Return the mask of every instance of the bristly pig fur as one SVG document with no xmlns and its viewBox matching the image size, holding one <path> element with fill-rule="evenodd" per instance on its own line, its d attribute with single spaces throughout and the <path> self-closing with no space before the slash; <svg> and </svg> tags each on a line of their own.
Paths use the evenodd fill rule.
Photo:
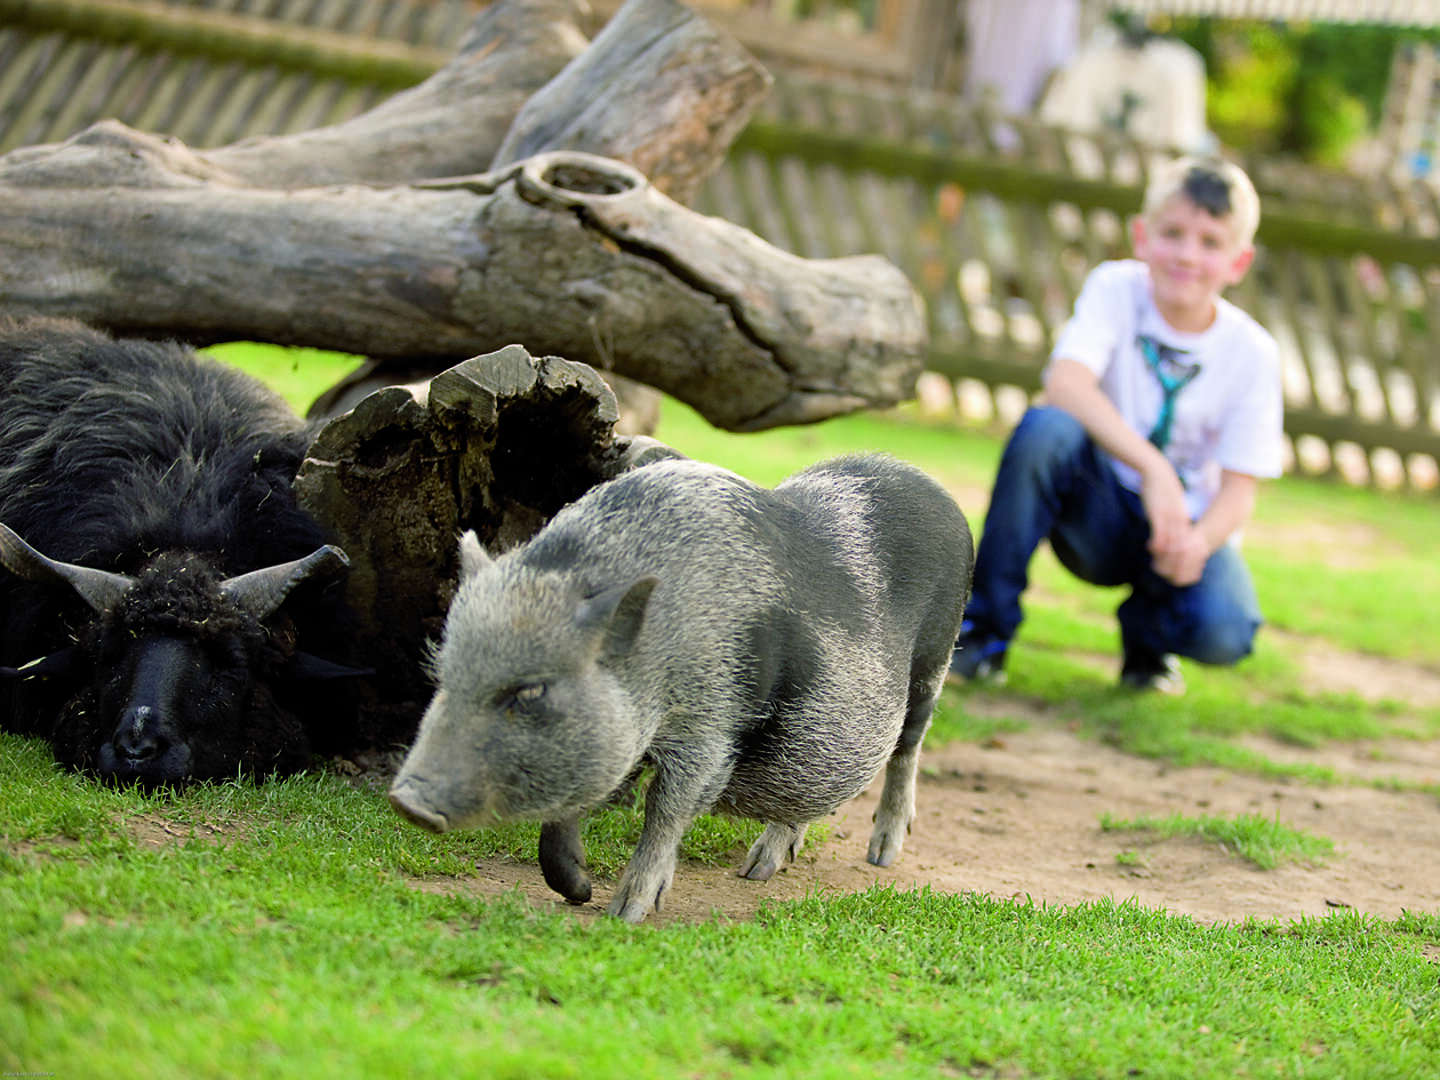
<svg viewBox="0 0 1440 1080">
<path fill-rule="evenodd" d="M 434 829 L 481 826 L 507 819 L 543 820 L 540 859 L 549 884 L 575 903 L 591 896 L 579 836 L 579 816 L 600 804 L 643 762 L 652 766 L 643 833 L 609 905 L 610 913 L 635 923 L 659 905 L 673 878 L 679 839 L 696 815 L 713 809 L 760 820 L 768 826 L 747 855 L 741 874 L 763 880 L 797 852 L 808 824 L 855 796 L 885 767 L 886 777 L 867 857 L 880 866 L 894 862 L 912 818 L 918 750 L 939 693 L 969 594 L 973 552 L 967 520 L 947 493 L 920 470 L 884 455 L 857 455 L 815 465 L 769 491 L 718 467 L 682 460 L 649 464 L 596 487 L 561 512 L 530 542 L 492 561 L 470 533 L 461 540 L 465 570 L 435 661 L 437 691 L 391 792 L 392 803 L 411 820 Z"/>
</svg>

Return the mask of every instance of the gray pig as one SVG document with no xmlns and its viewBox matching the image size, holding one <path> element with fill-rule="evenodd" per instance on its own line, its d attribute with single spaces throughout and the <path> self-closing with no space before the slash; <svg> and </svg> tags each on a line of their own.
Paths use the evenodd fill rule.
<svg viewBox="0 0 1440 1080">
<path fill-rule="evenodd" d="M 492 561 L 470 532 L 461 541 L 463 574 L 435 661 L 438 688 L 388 797 L 410 821 L 437 831 L 517 819 L 542 820 L 540 860 L 548 884 L 574 903 L 590 899 L 579 828 L 580 815 L 606 801 L 643 762 L 653 766 L 642 835 L 608 906 L 611 914 L 638 924 L 671 886 L 681 837 L 696 815 L 713 810 L 766 822 L 739 873 L 763 881 L 797 853 L 808 825 L 858 794 L 887 766 L 867 859 L 883 867 L 895 861 L 912 818 L 919 748 L 940 691 L 970 589 L 973 549 L 967 520 L 948 494 L 922 471 L 884 455 L 856 455 L 812 466 L 769 491 L 723 469 L 687 460 L 668 460 L 626 472 L 563 509 L 532 540 Z"/>
</svg>

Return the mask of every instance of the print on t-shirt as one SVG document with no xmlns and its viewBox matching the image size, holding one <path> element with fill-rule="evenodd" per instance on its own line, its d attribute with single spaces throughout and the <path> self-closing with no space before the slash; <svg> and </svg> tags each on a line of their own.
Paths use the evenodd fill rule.
<svg viewBox="0 0 1440 1080">
<path fill-rule="evenodd" d="M 1136 342 L 1151 371 L 1157 378 L 1163 393 L 1163 399 L 1159 415 L 1148 437 L 1150 442 L 1163 452 L 1170 442 L 1175 400 L 1181 391 L 1201 373 L 1202 365 L 1197 362 L 1187 362 L 1181 359 L 1190 355 L 1187 351 L 1174 348 L 1157 341 L 1147 335 L 1140 335 Z"/>
</svg>

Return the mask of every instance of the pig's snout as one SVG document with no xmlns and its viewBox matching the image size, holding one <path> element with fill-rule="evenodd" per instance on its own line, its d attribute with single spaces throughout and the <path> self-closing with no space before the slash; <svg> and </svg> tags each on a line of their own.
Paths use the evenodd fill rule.
<svg viewBox="0 0 1440 1080">
<path fill-rule="evenodd" d="M 400 783 L 390 789 L 388 797 L 390 804 L 402 816 L 414 824 L 433 832 L 442 833 L 449 829 L 449 822 L 445 816 L 423 805 L 415 788 L 407 783 Z"/>
</svg>

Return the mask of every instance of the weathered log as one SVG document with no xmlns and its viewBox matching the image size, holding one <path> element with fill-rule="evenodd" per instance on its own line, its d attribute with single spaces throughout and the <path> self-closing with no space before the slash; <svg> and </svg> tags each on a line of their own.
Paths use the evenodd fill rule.
<svg viewBox="0 0 1440 1080">
<path fill-rule="evenodd" d="M 374 669 L 364 710 L 366 729 L 403 743 L 410 736 L 432 690 L 425 675 L 427 641 L 438 640 L 458 573 L 456 540 L 461 531 L 472 528 L 491 551 L 501 551 L 532 536 L 561 506 L 625 469 L 677 454 L 652 439 L 615 436 L 616 400 L 593 368 L 554 357 L 535 358 L 518 345 L 465 361 L 424 383 L 381 389 L 321 429 L 294 485 L 301 503 L 325 520 L 352 561 L 347 592 L 357 613 L 359 646 L 364 663 Z"/>
<path fill-rule="evenodd" d="M 280 192 L 228 186 L 185 147 L 109 123 L 21 163 L 0 157 L 0 302 L 9 310 L 71 316 L 130 333 L 178 333 L 200 343 L 249 339 L 395 358 L 433 357 L 437 368 L 515 342 L 632 377 L 688 401 L 716 425 L 740 431 L 807 421 L 869 405 L 889 405 L 906 398 L 921 367 L 926 333 L 917 296 L 902 272 L 878 257 L 807 261 L 780 251 L 735 224 L 693 213 L 656 191 L 639 172 L 612 160 L 577 154 L 542 155 L 493 174 L 380 189 L 349 187 Z"/>
<path fill-rule="evenodd" d="M 489 167 L 496 169 L 549 150 L 576 150 L 614 158 L 638 168 L 661 191 L 682 204 L 691 203 L 772 86 L 772 78 L 743 47 L 673 0 L 630 0 L 615 15 L 587 49 L 525 103 Z"/>
<path fill-rule="evenodd" d="M 106 122 L 62 144 L 22 149 L 0 158 L 0 305 L 11 311 L 69 315 L 119 332 L 178 335 L 200 344 L 240 338 L 339 350 L 430 372 L 516 341 L 670 391 L 720 426 L 744 430 L 805 421 L 907 398 L 921 367 L 926 336 L 917 295 L 896 267 L 879 258 L 804 260 L 782 253 L 737 226 L 687 212 L 632 169 L 609 159 L 534 156 L 490 173 L 392 186 L 268 187 L 352 172 L 373 182 L 469 164 L 463 152 L 424 154 L 420 146 L 466 142 L 466 93 L 485 97 L 533 44 L 546 71 L 574 49 L 569 0 L 502 0 L 479 16 L 456 62 L 422 86 L 358 120 L 307 138 L 264 140 L 206 153 Z M 629 0 L 612 25 L 562 70 L 518 119 L 501 156 L 549 142 L 581 142 L 639 156 L 675 191 L 688 191 L 715 163 L 769 81 L 737 44 L 721 37 L 674 0 Z M 650 114 L 662 118 L 631 139 L 626 124 Z M 314 158 L 318 173 L 305 173 L 300 157 Z M 400 138 L 408 116 L 416 129 Z"/>
<path fill-rule="evenodd" d="M 490 5 L 474 18 L 451 61 L 420 84 L 399 93 L 369 111 L 344 123 L 289 135 L 257 138 L 201 153 L 237 183 L 263 188 L 296 188 L 355 183 L 390 185 L 417 179 L 478 173 L 488 170 L 515 117 L 529 97 L 588 49 L 580 24 L 580 0 L 505 0 Z"/>
<path fill-rule="evenodd" d="M 538 72 L 551 73 L 553 58 L 566 55 L 579 32 L 569 8 L 553 14 L 554 0 L 513 0 L 492 5 L 473 25 L 454 62 L 423 85 L 338 128 L 256 144 L 259 168 L 249 161 L 246 175 L 267 175 L 266 159 L 279 150 L 276 186 L 300 187 L 294 165 L 303 167 L 311 150 L 329 158 L 313 176 L 344 183 L 343 161 L 357 164 L 353 178 L 373 183 L 487 171 L 551 149 L 579 150 L 611 157 L 639 168 L 655 186 L 682 204 L 691 202 L 768 92 L 773 79 L 741 45 L 674 0 L 629 0 L 591 44 L 580 52 L 519 110 L 503 93 L 507 74 L 519 85 L 528 85 Z M 432 360 L 372 358 L 313 403 L 312 415 L 332 415 L 386 384 L 427 378 L 437 371 Z M 440 141 L 434 128 L 456 119 L 446 108 L 453 99 L 474 110 L 466 95 L 479 85 L 476 69 L 483 67 L 497 94 L 482 101 L 489 110 L 481 119 L 514 119 L 497 152 L 490 127 L 482 138 L 468 133 Z M 607 369 L 605 375 L 621 404 L 620 431 L 653 432 L 661 400 L 656 390 Z M 423 117 L 421 142 L 454 146 L 443 172 L 420 153 L 387 153 L 374 160 L 365 158 L 376 128 L 407 135 L 406 117 Z M 536 38 L 556 46 L 535 56 L 533 69 L 524 65 Z M 251 143 L 215 155 L 223 165 Z M 396 164 L 417 159 L 409 176 Z"/>
<path fill-rule="evenodd" d="M 770 89 L 772 78 L 741 45 L 674 0 L 629 0 L 589 46 L 580 29 L 580 0 L 501 0 L 484 9 L 471 24 L 453 59 L 424 82 L 341 124 L 290 135 L 259 138 L 200 153 L 237 183 L 264 188 L 293 188 L 354 183 L 389 185 L 420 179 L 481 173 L 547 150 L 576 149 L 615 158 L 639 168 L 659 188 L 680 202 L 690 202 Z"/>
</svg>

